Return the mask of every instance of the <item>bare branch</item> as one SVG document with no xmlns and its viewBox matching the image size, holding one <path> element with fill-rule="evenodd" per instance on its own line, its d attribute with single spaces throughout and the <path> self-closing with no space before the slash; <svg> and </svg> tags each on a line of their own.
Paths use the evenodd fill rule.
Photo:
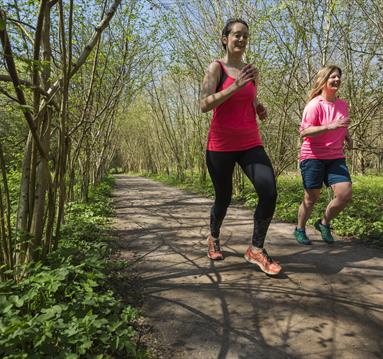
<svg viewBox="0 0 383 359">
<path fill-rule="evenodd" d="M 19 79 L 19 83 L 33 90 L 36 89 L 38 90 L 40 94 L 46 97 L 50 96 L 49 95 L 47 92 L 42 89 L 43 88 L 33 86 L 33 85 L 30 81 L 22 79 Z M 0 82 L 13 82 L 13 80 L 11 76 L 3 74 L 0 74 Z"/>
<path fill-rule="evenodd" d="M 0 40 L 2 44 L 4 51 L 4 57 L 7 65 L 8 71 L 11 77 L 19 103 L 23 106 L 23 113 L 25 118 L 28 123 L 31 133 L 35 141 L 40 154 L 43 158 L 47 159 L 47 155 L 44 150 L 39 137 L 37 131 L 33 118 L 29 109 L 27 105 L 25 97 L 23 92 L 20 86 L 20 82 L 17 71 L 13 56 L 11 45 L 8 36 L 6 28 L 6 15 L 4 11 L 0 9 L 0 21 L 3 21 L 4 27 L 0 31 Z"/>
<path fill-rule="evenodd" d="M 0 93 L 1 93 L 13 101 L 14 101 L 18 103 L 19 103 L 18 99 L 9 94 L 6 90 L 1 87 L 0 88 Z"/>
<path fill-rule="evenodd" d="M 83 65 L 91 52 L 102 32 L 108 25 L 114 14 L 117 8 L 120 4 L 122 0 L 115 0 L 115 1 L 107 12 L 106 12 L 104 17 L 96 28 L 91 38 L 80 55 L 76 63 L 74 63 L 71 71 L 68 77 L 68 80 L 74 76 L 82 65 Z M 56 94 L 58 90 L 62 84 L 62 77 L 55 82 L 47 92 L 50 97 L 44 102 L 43 102 L 37 115 L 38 116 L 51 101 Z"/>
</svg>

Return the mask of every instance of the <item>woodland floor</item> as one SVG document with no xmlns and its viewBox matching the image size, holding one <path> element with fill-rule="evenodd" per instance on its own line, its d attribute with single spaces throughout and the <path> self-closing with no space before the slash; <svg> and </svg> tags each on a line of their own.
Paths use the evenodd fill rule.
<svg viewBox="0 0 383 359">
<path fill-rule="evenodd" d="M 331 358 L 364 359 L 381 358 L 383 351 L 383 251 L 352 241 L 337 240 L 333 245 L 326 245 L 311 227 L 307 233 L 314 242 L 311 246 L 298 245 L 292 236 L 294 225 L 283 223 L 272 223 L 266 241 L 266 249 L 283 267 L 283 273 L 276 277 L 269 277 L 243 259 L 243 255 L 249 243 L 252 229 L 252 212 L 242 206 L 234 204 L 230 207 L 222 229 L 222 239 L 225 261 L 213 262 L 206 257 L 209 212 L 212 200 L 143 178 L 117 174 L 113 200 L 116 216 L 113 229 L 118 236 L 119 256 L 133 264 L 127 269 L 138 274 L 136 281 L 143 314 L 147 317 L 162 350 L 159 356 L 165 358 L 239 359 L 266 358 Z M 133 295 L 127 288 L 126 296 Z"/>
</svg>

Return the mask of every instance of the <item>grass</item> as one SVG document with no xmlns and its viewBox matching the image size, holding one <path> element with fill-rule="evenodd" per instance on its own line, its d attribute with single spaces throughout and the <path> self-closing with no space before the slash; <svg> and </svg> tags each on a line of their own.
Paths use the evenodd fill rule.
<svg viewBox="0 0 383 359">
<path fill-rule="evenodd" d="M 332 228 L 337 235 L 344 237 L 350 237 L 358 239 L 382 246 L 383 246 L 383 176 L 377 176 L 369 175 L 367 176 L 352 176 L 353 184 L 353 200 L 344 211 L 339 214 L 339 216 L 332 221 Z M 303 197 L 303 189 L 300 175 L 294 173 L 279 176 L 277 181 L 278 193 L 277 205 L 274 219 L 290 223 L 296 223 L 297 211 Z M 200 182 L 197 175 L 193 177 L 187 176 L 185 180 L 181 182 L 172 176 L 141 174 L 152 178 L 158 181 L 197 193 L 212 197 L 214 196 L 214 190 L 210 179 L 204 183 Z M 240 192 L 236 192 L 234 199 L 239 201 L 250 208 L 255 208 L 257 201 L 257 196 L 249 181 L 246 180 L 244 189 Z M 308 224 L 313 224 L 322 214 L 332 195 L 332 191 L 323 187 L 320 200 L 316 204 L 312 215 Z"/>
</svg>

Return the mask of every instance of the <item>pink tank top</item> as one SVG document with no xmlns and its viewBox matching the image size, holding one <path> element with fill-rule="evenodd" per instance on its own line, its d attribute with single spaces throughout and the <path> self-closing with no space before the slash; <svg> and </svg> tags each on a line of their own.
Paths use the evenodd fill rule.
<svg viewBox="0 0 383 359">
<path fill-rule="evenodd" d="M 207 150 L 212 151 L 219 151 L 223 152 L 232 151 L 239 151 L 262 145 L 262 141 L 259 132 L 258 125 L 256 119 L 256 114 L 253 102 L 255 98 L 257 90 L 254 82 L 248 82 L 245 86 L 235 93 L 223 103 L 213 110 L 213 116 L 208 135 Z M 227 77 L 217 91 L 221 91 L 234 83 L 235 79 L 229 76 L 225 68 L 222 63 L 218 61 Z"/>
</svg>

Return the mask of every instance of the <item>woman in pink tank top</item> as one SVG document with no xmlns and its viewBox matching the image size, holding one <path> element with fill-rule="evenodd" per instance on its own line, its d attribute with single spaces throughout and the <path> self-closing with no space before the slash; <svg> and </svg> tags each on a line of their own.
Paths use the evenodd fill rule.
<svg viewBox="0 0 383 359">
<path fill-rule="evenodd" d="M 350 175 L 345 160 L 343 149 L 345 141 L 352 149 L 352 141 L 348 132 L 349 118 L 347 102 L 337 97 L 337 92 L 341 84 L 342 71 L 338 66 L 330 65 L 321 69 L 315 78 L 313 87 L 309 94 L 308 102 L 304 110 L 300 131 L 303 141 L 300 156 L 300 166 L 304 188 L 304 198 L 299 208 L 298 215 L 298 223 L 294 233 L 296 240 L 301 244 L 308 245 L 312 243 L 307 236 L 305 230 L 306 223 L 310 216 L 314 206 L 319 198 L 323 183 L 334 191 L 334 197 L 327 206 L 322 217 L 315 222 L 314 226 L 321 234 L 322 240 L 329 244 L 335 242 L 330 230 L 330 223 L 346 206 L 352 196 L 352 185 Z"/>
<path fill-rule="evenodd" d="M 267 274 L 276 275 L 282 270 L 278 262 L 272 260 L 264 248 L 265 237 L 275 209 L 277 194 L 274 172 L 270 161 L 263 147 L 256 119 L 256 113 L 262 120 L 268 116 L 266 110 L 257 100 L 258 71 L 250 64 L 246 64 L 241 60 L 246 48 L 249 32 L 248 24 L 241 19 L 229 19 L 222 32 L 221 42 L 225 50 L 224 58 L 210 64 L 203 81 L 201 100 L 201 108 L 202 112 L 214 111 L 208 135 L 206 155 L 207 165 L 215 190 L 215 201 L 211 209 L 210 220 L 210 234 L 208 238 L 208 257 L 215 261 L 224 259 L 220 244 L 220 229 L 230 203 L 232 194 L 232 180 L 235 163 L 238 163 L 252 183 L 257 193 L 259 199 L 254 215 L 254 224 L 252 242 L 245 254 L 246 260 L 257 265 Z"/>
</svg>

